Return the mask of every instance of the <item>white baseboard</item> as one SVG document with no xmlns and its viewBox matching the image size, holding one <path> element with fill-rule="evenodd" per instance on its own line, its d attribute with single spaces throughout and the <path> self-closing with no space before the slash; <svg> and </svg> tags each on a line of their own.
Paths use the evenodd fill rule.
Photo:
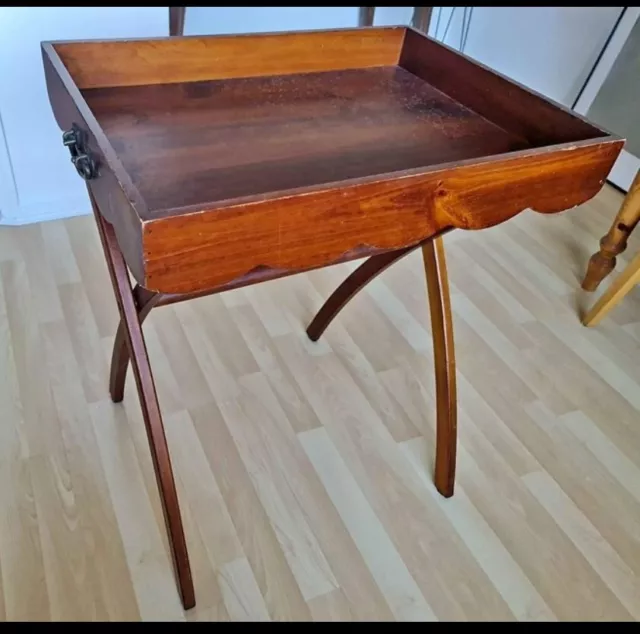
<svg viewBox="0 0 640 634">
<path fill-rule="evenodd" d="M 16 226 L 62 219 L 91 214 L 91 209 L 90 204 L 87 196 L 84 194 L 76 198 L 54 201 L 47 203 L 22 205 L 9 210 L 2 210 L 0 217 L 0 225 Z"/>
</svg>

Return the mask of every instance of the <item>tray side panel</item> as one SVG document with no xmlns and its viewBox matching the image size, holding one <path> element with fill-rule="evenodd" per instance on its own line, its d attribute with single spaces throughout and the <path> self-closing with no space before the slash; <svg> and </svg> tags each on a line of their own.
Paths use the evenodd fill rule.
<svg viewBox="0 0 640 634">
<path fill-rule="evenodd" d="M 362 257 L 370 253 L 410 246 L 451 228 L 480 229 L 501 223 L 528 207 L 546 213 L 558 212 L 585 202 L 599 191 L 621 149 L 622 141 L 615 141 L 534 153 L 513 158 L 448 168 L 433 172 L 321 191 L 159 219 L 144 223 L 143 233 L 147 288 L 170 293 L 185 293 L 215 288 L 257 270 L 271 269 L 284 274 Z"/>
<path fill-rule="evenodd" d="M 407 30 L 399 62 L 400 66 L 428 82 L 460 103 L 501 127 L 523 137 L 534 145 L 539 146 L 576 141 L 608 136 L 607 132 L 603 131 L 565 109 L 558 104 L 554 104 L 524 87 L 459 53 L 413 30 Z"/>
<path fill-rule="evenodd" d="M 392 65 L 397 64 L 405 32 L 404 28 L 395 27 L 244 35 L 172 38 L 54 43 L 55 49 L 80 89 L 122 86 L 144 85 L 277 75 Z"/>
<path fill-rule="evenodd" d="M 61 130 L 65 131 L 70 129 L 75 122 L 86 134 L 88 149 L 99 164 L 99 176 L 89 181 L 88 185 L 99 207 L 100 212 L 114 228 L 118 242 L 128 265 L 136 281 L 140 282 L 144 281 L 144 265 L 142 251 L 142 227 L 141 222 L 118 180 L 109 167 L 102 150 L 94 134 L 94 125 L 86 121 L 87 115 L 81 113 L 77 103 L 61 76 L 60 60 L 51 59 L 47 50 L 43 48 L 43 62 L 46 83 L 51 106 L 57 123 Z M 70 161 L 69 169 L 74 169 Z"/>
</svg>

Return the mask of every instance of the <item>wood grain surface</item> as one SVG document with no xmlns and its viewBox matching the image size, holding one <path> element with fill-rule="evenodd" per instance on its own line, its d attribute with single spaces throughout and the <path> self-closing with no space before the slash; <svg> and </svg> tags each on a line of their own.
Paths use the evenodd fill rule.
<svg viewBox="0 0 640 634">
<path fill-rule="evenodd" d="M 133 380 L 126 385 L 123 404 L 113 405 L 108 395 L 108 364 L 119 318 L 92 216 L 19 227 L 0 227 L 0 621 L 309 620 L 603 621 L 639 619 L 640 571 L 640 398 L 640 289 L 635 289 L 594 329 L 583 328 L 577 317 L 595 298 L 578 287 L 588 259 L 621 204 L 623 196 L 607 186 L 581 208 L 551 218 L 525 211 L 512 221 L 483 232 L 452 232 L 444 236 L 456 339 L 459 409 L 458 471 L 455 497 L 444 501 L 432 485 L 435 415 L 432 347 L 421 253 L 415 252 L 388 269 L 342 311 L 318 343 L 310 343 L 303 329 L 331 291 L 356 267 L 350 263 L 153 310 L 144 327 L 178 488 L 197 595 L 197 607 L 185 615 L 177 595 L 146 434 Z M 617 264 L 622 271 L 640 249 L 637 231 Z"/>
<path fill-rule="evenodd" d="M 338 196 L 334 190 L 322 190 L 299 197 L 283 197 L 247 207 L 243 204 L 226 206 L 211 213 L 193 213 L 156 219 L 143 225 L 143 237 L 146 253 L 146 288 L 176 293 L 212 288 L 263 267 L 284 274 L 362 257 L 382 251 L 410 246 L 450 228 L 483 229 L 503 222 L 530 207 L 549 213 L 562 211 L 588 200 L 599 191 L 619 152 L 620 142 L 569 147 L 561 152 L 538 156 L 533 160 L 513 158 L 487 164 L 451 167 L 425 175 L 408 176 L 398 180 L 377 181 L 343 188 Z M 251 248 L 247 249 L 247 238 L 251 235 Z"/>
<path fill-rule="evenodd" d="M 272 278 L 412 245 L 451 228 L 482 229 L 503 222 L 527 208 L 554 213 L 585 202 L 601 188 L 621 148 L 620 139 L 412 29 L 391 27 L 277 34 L 42 44 L 50 99 L 60 128 L 68 129 L 74 121 L 87 132 L 101 172 L 89 185 L 106 219 L 112 223 L 133 277 L 150 290 L 172 293 L 194 293 L 249 279 L 265 269 Z"/>
<path fill-rule="evenodd" d="M 336 29 L 317 31 L 177 37 L 56 43 L 55 48 L 80 89 L 190 82 L 338 70 L 393 65 L 397 64 L 405 34 L 404 27 Z"/>
<path fill-rule="evenodd" d="M 170 214 L 177 208 L 207 204 L 214 206 L 231 199 L 263 195 L 278 191 L 330 185 L 334 188 L 337 182 L 368 177 L 381 178 L 386 174 L 529 148 L 526 141 L 483 118 L 401 67 L 381 67 L 283 76 L 85 90 L 83 96 L 125 168 L 135 182 L 149 209 L 147 221 Z"/>
</svg>

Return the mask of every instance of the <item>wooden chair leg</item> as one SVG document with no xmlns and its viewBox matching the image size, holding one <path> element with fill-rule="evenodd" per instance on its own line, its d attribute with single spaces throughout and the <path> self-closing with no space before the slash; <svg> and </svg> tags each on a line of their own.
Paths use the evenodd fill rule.
<svg viewBox="0 0 640 634">
<path fill-rule="evenodd" d="M 149 443 L 176 575 L 181 599 L 185 610 L 195 606 L 195 595 L 177 495 L 166 438 L 144 339 L 125 262 L 118 246 L 113 227 L 103 219 L 92 196 L 89 191 L 93 209 L 119 310 L 123 326 L 123 332 L 130 355 Z"/>
<path fill-rule="evenodd" d="M 375 7 L 359 7 L 359 16 L 358 27 L 369 27 L 373 25 L 375 12 Z"/>
<path fill-rule="evenodd" d="M 451 497 L 454 492 L 457 442 L 457 416 L 455 356 L 452 319 L 448 279 L 443 240 L 440 236 L 423 245 L 422 249 L 428 293 L 434 353 L 436 393 L 437 404 L 435 486 L 444 497 Z"/>
<path fill-rule="evenodd" d="M 618 304 L 623 298 L 636 284 L 640 283 L 640 253 L 638 253 L 632 261 L 612 283 L 603 295 L 598 300 L 591 309 L 584 317 L 582 321 L 583 325 L 590 327 L 597 325 L 609 312 L 612 308 Z"/>
<path fill-rule="evenodd" d="M 169 7 L 169 32 L 170 36 L 182 36 L 184 31 L 184 26 L 186 10 L 186 7 Z"/>
<path fill-rule="evenodd" d="M 615 268 L 616 257 L 626 249 L 628 238 L 640 220 L 640 170 L 636 176 L 609 231 L 600 241 L 600 250 L 591 256 L 585 277 L 582 283 L 582 288 L 587 291 L 594 291 L 605 277 Z"/>
<path fill-rule="evenodd" d="M 434 7 L 414 7 L 411 23 L 412 27 L 424 33 L 428 34 L 433 8 Z"/>
<path fill-rule="evenodd" d="M 447 273 L 442 238 L 437 237 L 422 246 L 427 283 L 433 336 L 437 403 L 437 429 L 435 483 L 437 490 L 445 497 L 453 496 L 455 475 L 457 428 L 456 384 L 453 333 Z M 417 247 L 408 248 L 371 257 L 349 275 L 324 304 L 307 329 L 310 340 L 316 341 L 351 298 L 382 272 Z"/>
<path fill-rule="evenodd" d="M 125 333 L 126 329 L 123 320 L 121 319 L 117 330 L 113 348 L 110 373 L 109 388 L 110 394 L 113 402 L 117 403 L 123 401 L 126 374 L 130 358 Z M 141 326 L 153 307 L 156 305 L 162 296 L 137 285 L 133 290 L 134 302 L 135 302 L 138 319 Z"/>
</svg>

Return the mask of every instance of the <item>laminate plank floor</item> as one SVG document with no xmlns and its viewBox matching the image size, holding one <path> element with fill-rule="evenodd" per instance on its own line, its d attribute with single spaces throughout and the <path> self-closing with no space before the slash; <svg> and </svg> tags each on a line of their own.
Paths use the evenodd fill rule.
<svg viewBox="0 0 640 634">
<path fill-rule="evenodd" d="M 383 274 L 347 307 L 316 345 L 303 332 L 324 299 L 356 264 L 346 264 L 153 311 L 145 330 L 174 466 L 197 593 L 197 608 L 185 614 L 177 596 L 147 442 L 131 375 L 122 405 L 112 405 L 107 392 L 108 362 L 117 324 L 117 312 L 93 219 L 89 216 L 22 227 L 0 227 L 0 620 L 303 620 L 638 620 L 640 608 L 640 289 L 633 290 L 596 329 L 583 328 L 577 316 L 596 299 L 578 288 L 588 259 L 623 198 L 608 185 L 592 202 L 560 215 L 544 216 L 528 212 L 495 229 L 446 235 L 458 364 L 460 449 L 456 495 L 445 501 L 432 484 L 435 414 L 430 326 L 421 254 L 414 253 Z M 620 271 L 640 246 L 635 235 L 616 267 Z"/>
</svg>

